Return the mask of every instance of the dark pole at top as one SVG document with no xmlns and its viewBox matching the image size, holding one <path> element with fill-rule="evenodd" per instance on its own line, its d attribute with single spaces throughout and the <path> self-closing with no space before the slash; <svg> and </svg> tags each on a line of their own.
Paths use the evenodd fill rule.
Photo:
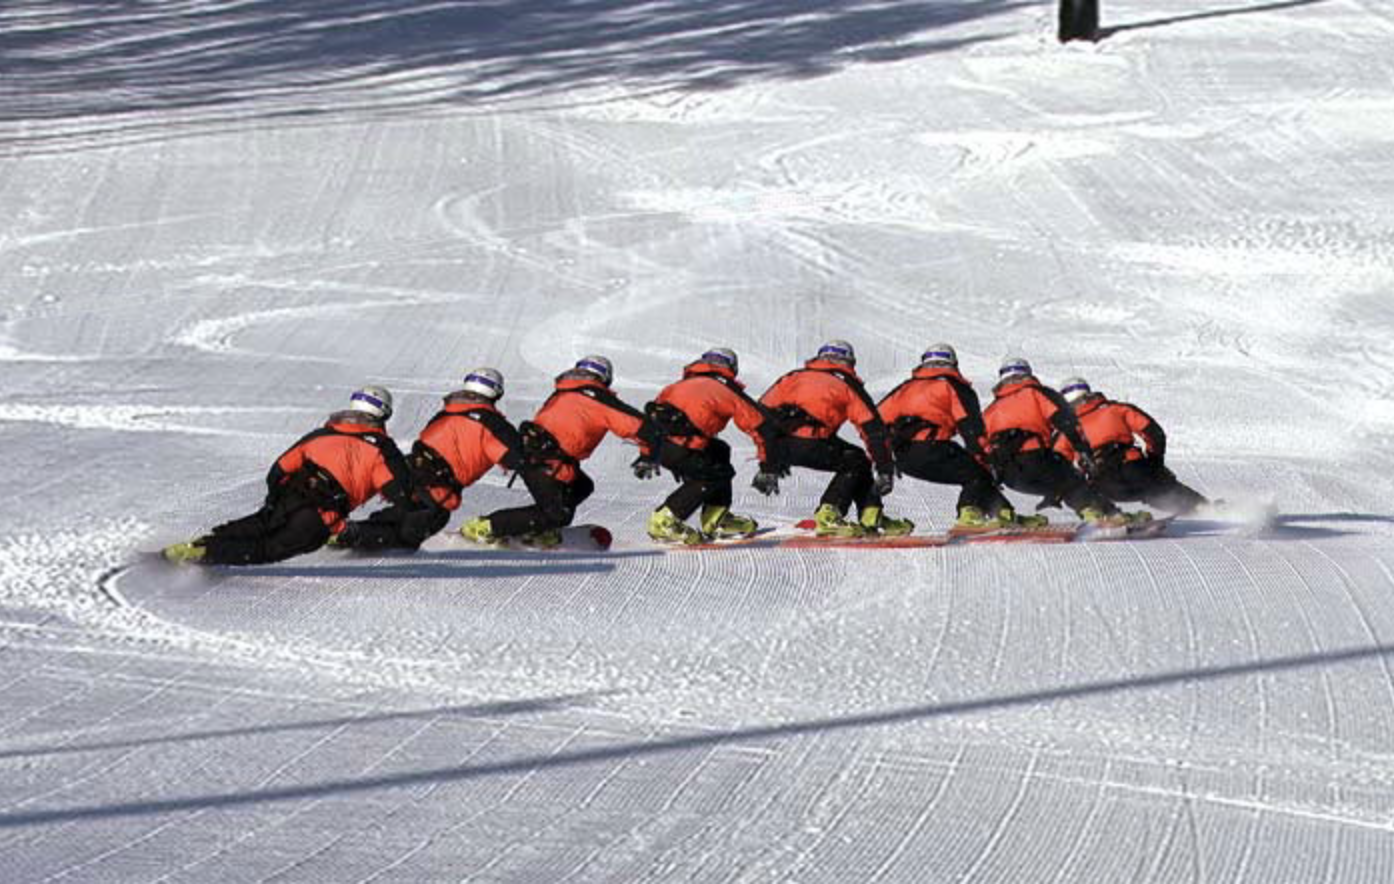
<svg viewBox="0 0 1394 884">
<path fill-rule="evenodd" d="M 1099 25 L 1099 0 L 1058 0 L 1058 38 L 1061 43 L 1077 40 L 1094 41 L 1098 39 Z"/>
</svg>

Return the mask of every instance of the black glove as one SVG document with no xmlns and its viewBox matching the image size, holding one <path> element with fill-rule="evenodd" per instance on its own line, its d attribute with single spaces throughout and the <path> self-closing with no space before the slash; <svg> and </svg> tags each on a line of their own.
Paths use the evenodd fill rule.
<svg viewBox="0 0 1394 884">
<path fill-rule="evenodd" d="M 1083 450 L 1079 451 L 1077 460 L 1080 471 L 1088 482 L 1092 482 L 1097 475 L 1097 463 L 1091 452 Z"/>
<path fill-rule="evenodd" d="M 631 463 L 631 469 L 636 477 L 643 480 L 654 478 L 660 475 L 661 471 L 659 463 L 651 455 L 640 455 Z"/>
<path fill-rule="evenodd" d="M 779 473 L 762 466 L 755 476 L 752 482 L 752 487 L 764 495 L 768 496 L 779 493 Z"/>
</svg>

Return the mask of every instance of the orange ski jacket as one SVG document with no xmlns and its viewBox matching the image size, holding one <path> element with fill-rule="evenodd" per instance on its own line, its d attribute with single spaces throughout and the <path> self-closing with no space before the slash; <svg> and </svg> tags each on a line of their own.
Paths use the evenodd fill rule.
<svg viewBox="0 0 1394 884">
<path fill-rule="evenodd" d="M 566 483 L 574 478 L 577 464 L 587 459 L 608 433 L 638 443 L 642 455 L 651 455 L 656 445 L 656 434 L 642 412 L 625 403 L 606 386 L 586 372 L 568 371 L 557 377 L 554 391 L 539 410 L 531 423 L 545 432 L 559 449 L 554 456 L 545 454 L 539 458 L 550 466 L 555 477 Z M 526 425 L 523 429 L 525 440 L 531 433 Z"/>
<path fill-rule="evenodd" d="M 761 404 L 781 419 L 784 432 L 796 438 L 815 439 L 830 439 L 849 420 L 855 425 L 873 462 L 880 468 L 889 468 L 893 461 L 885 428 L 876 406 L 853 369 L 840 363 L 815 359 L 806 362 L 804 367 L 788 373 L 778 379 L 760 399 Z"/>
<path fill-rule="evenodd" d="M 1049 449 L 1057 431 L 1079 450 L 1089 448 L 1069 405 L 1058 392 L 1044 386 L 1033 376 L 1022 380 L 998 384 L 994 389 L 994 401 L 983 411 L 990 453 L 999 456 L 1040 449 Z"/>
<path fill-rule="evenodd" d="M 956 368 L 941 366 L 928 366 L 915 369 L 911 378 L 893 389 L 878 405 L 878 410 L 891 435 L 893 448 L 921 441 L 947 441 L 957 434 L 962 438 L 966 449 L 975 454 L 983 454 L 985 427 L 979 400 L 971 385 Z"/>
<path fill-rule="evenodd" d="M 1110 400 L 1102 394 L 1094 393 L 1073 407 L 1088 444 L 1097 455 L 1121 455 L 1124 461 L 1133 461 L 1149 457 L 1159 459 L 1164 458 L 1167 439 L 1162 428 L 1150 415 L 1132 404 Z M 1075 447 L 1063 436 L 1055 441 L 1055 449 L 1072 461 L 1076 455 Z M 1136 444 L 1136 437 L 1141 437 L 1146 447 L 1145 451 Z"/>
<path fill-rule="evenodd" d="M 481 401 L 459 392 L 445 396 L 445 406 L 424 426 L 408 459 L 417 489 L 426 493 L 440 506 L 452 511 L 459 507 L 463 489 L 473 484 L 495 465 L 516 470 L 523 465 L 522 443 L 517 431 L 492 403 Z"/>
<path fill-rule="evenodd" d="M 332 414 L 324 426 L 304 436 L 278 458 L 267 477 L 269 496 L 296 489 L 309 493 L 316 501 L 326 524 L 334 532 L 341 531 L 347 515 L 380 493 L 392 503 L 408 503 L 411 495 L 411 482 L 404 458 L 394 441 L 387 435 L 382 423 L 355 411 L 343 411 Z"/>
<path fill-rule="evenodd" d="M 698 361 L 687 365 L 682 379 L 665 387 L 646 410 L 665 438 L 674 443 L 692 449 L 703 449 L 734 420 L 739 429 L 754 440 L 759 461 L 765 462 L 776 432 L 774 422 L 763 408 L 745 392 L 745 388 L 728 366 Z M 655 403 L 676 409 L 676 414 L 654 407 Z"/>
</svg>

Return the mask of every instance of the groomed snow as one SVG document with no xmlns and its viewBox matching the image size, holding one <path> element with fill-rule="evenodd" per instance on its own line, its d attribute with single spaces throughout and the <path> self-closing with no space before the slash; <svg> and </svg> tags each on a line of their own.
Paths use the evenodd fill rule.
<svg viewBox="0 0 1394 884">
<path fill-rule="evenodd" d="M 1394 11 L 1379 0 L 1105 2 L 1109 38 L 1096 45 L 1055 45 L 1051 4 L 998 0 L 583 0 L 165 3 L 10 0 L 0 11 L 0 423 L 0 879 L 19 882 L 564 881 L 1384 884 L 1394 878 L 1394 446 L 1394 94 Z M 665 554 L 643 538 L 646 515 L 673 485 L 630 476 L 631 449 L 609 440 L 589 464 L 600 488 L 581 515 L 616 531 L 610 554 L 497 553 L 438 538 L 416 557 L 348 558 L 330 552 L 243 572 L 172 574 L 129 559 L 255 506 L 269 460 L 365 381 L 389 385 L 399 398 L 392 430 L 407 442 L 467 367 L 494 364 L 507 375 L 506 413 L 529 417 L 561 368 L 588 351 L 612 357 L 620 394 L 641 404 L 708 345 L 732 346 L 757 393 L 831 336 L 853 340 L 872 393 L 889 391 L 931 341 L 952 341 L 982 393 L 1007 352 L 1027 355 L 1049 383 L 1079 373 L 1164 422 L 1176 471 L 1205 493 L 1282 511 L 1269 531 L 1196 524 L 1151 543 L 891 551 L 744 550 Z M 749 490 L 751 445 L 737 436 L 738 508 L 776 524 L 810 514 L 823 482 L 805 473 L 770 500 Z M 903 480 L 889 506 L 933 532 L 951 519 L 953 493 Z M 521 499 L 497 472 L 466 494 L 469 516 Z"/>
</svg>

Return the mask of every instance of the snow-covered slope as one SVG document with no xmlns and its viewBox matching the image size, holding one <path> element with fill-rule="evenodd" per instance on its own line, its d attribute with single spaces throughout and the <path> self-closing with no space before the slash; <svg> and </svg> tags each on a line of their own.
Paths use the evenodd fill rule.
<svg viewBox="0 0 1394 884">
<path fill-rule="evenodd" d="M 495 3 L 83 3 L 16 0 L 0 8 L 0 429 L 6 464 L 0 487 L 0 849 L 6 881 L 468 881 L 1387 882 L 1394 874 L 1393 509 L 1394 201 L 1394 13 L 1376 0 L 1106 3 L 1103 43 L 1056 46 L 1050 4 L 1000 0 Z M 615 529 L 609 555 L 493 553 L 437 541 L 415 558 L 344 558 L 328 552 L 249 572 L 180 576 L 116 568 L 131 555 L 255 506 L 268 460 L 364 381 L 387 384 L 400 396 L 393 431 L 408 440 L 468 366 L 494 364 L 508 376 L 507 414 L 529 416 L 559 370 L 587 351 L 615 359 L 620 394 L 641 403 L 706 346 L 733 346 L 757 391 L 830 336 L 852 339 L 873 393 L 897 384 L 928 342 L 952 341 L 981 390 L 1004 353 L 1026 354 L 1048 382 L 1079 373 L 1164 422 L 1176 471 L 1209 495 L 1276 503 L 1284 515 L 1264 536 L 1194 531 L 1153 543 L 871 552 L 756 550 L 666 554 L 645 543 L 642 524 L 671 483 L 634 481 L 627 448 L 610 440 L 591 463 L 600 488 L 581 516 Z M 771 500 L 749 491 L 751 447 L 738 437 L 738 508 L 775 523 L 808 515 L 823 485 L 804 474 Z M 934 531 L 951 518 L 952 493 L 903 481 L 890 506 Z M 466 495 L 468 515 L 520 499 L 494 474 Z"/>
</svg>

